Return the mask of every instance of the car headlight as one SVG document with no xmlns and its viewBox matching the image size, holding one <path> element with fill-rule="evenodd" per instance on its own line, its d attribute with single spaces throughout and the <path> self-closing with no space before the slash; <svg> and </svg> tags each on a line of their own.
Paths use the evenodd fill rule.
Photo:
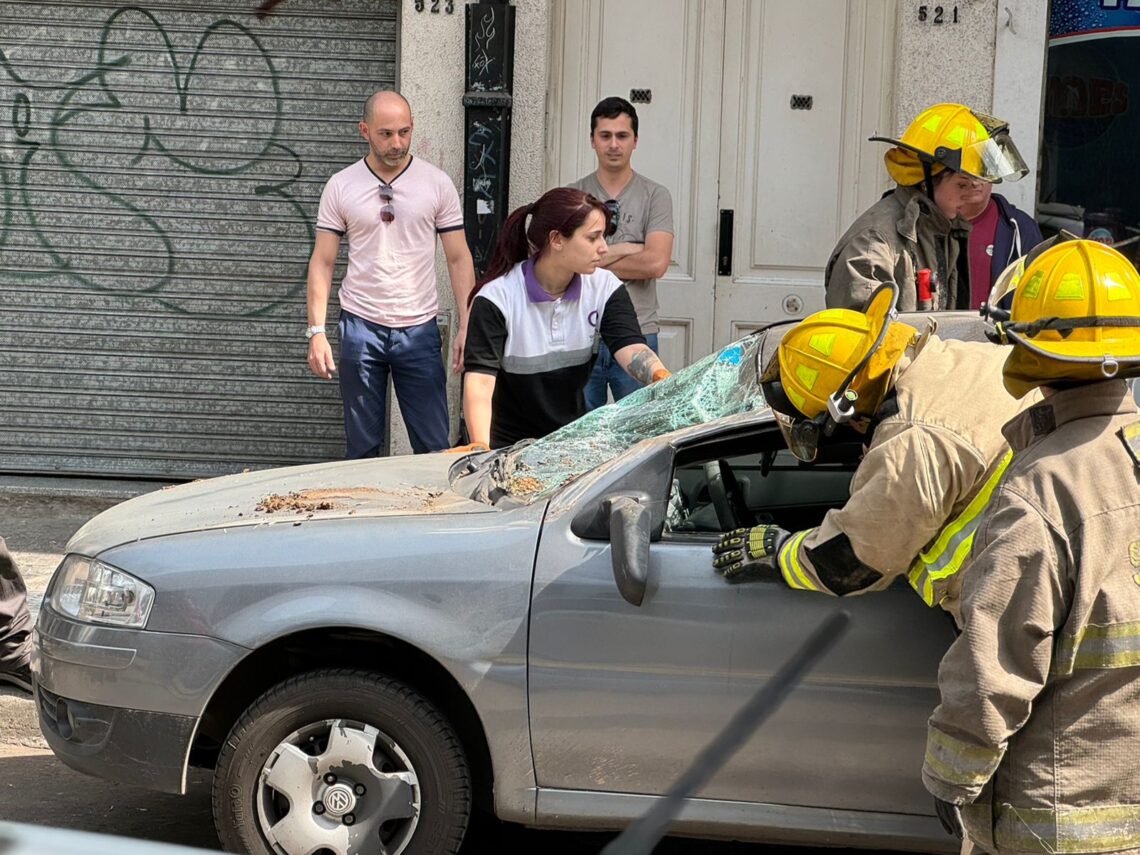
<svg viewBox="0 0 1140 855">
<path fill-rule="evenodd" d="M 80 621 L 124 627 L 144 628 L 154 599 L 154 589 L 137 578 L 99 560 L 72 554 L 66 556 L 56 573 L 51 598 L 52 607 L 60 613 Z"/>
</svg>

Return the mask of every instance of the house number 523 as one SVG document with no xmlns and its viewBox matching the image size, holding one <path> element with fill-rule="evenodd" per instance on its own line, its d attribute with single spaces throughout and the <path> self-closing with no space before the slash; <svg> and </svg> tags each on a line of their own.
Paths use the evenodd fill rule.
<svg viewBox="0 0 1140 855">
<path fill-rule="evenodd" d="M 918 5 L 918 20 L 923 23 L 928 22 L 938 25 L 945 23 L 951 23 L 955 24 L 959 23 L 959 11 L 957 5 L 946 7 L 948 6 L 937 5 L 932 7 L 928 5 Z"/>
<path fill-rule="evenodd" d="M 454 14 L 455 4 L 454 0 L 414 0 L 414 7 L 416 12 L 424 12 L 427 5 L 429 13 L 438 14 L 442 11 L 448 14 Z"/>
</svg>

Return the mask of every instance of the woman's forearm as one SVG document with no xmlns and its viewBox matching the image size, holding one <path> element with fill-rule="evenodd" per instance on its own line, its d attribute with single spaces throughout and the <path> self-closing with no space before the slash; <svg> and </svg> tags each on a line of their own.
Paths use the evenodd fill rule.
<svg viewBox="0 0 1140 855">
<path fill-rule="evenodd" d="M 670 372 L 665 367 L 656 354 L 646 344 L 634 344 L 622 348 L 614 353 L 614 357 L 624 370 L 632 377 L 644 385 L 648 385 L 670 376 Z"/>
<path fill-rule="evenodd" d="M 496 379 L 495 375 L 469 372 L 464 375 L 463 394 L 463 411 L 469 439 L 472 443 L 480 442 L 490 446 L 490 429 L 492 413 L 492 400 Z"/>
</svg>

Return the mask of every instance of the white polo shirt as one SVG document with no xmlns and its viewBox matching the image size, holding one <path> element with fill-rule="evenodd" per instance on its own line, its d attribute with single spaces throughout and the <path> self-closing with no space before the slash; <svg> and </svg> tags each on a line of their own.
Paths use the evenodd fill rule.
<svg viewBox="0 0 1140 855">
<path fill-rule="evenodd" d="M 387 185 L 393 197 L 390 203 L 395 219 L 386 223 L 381 220 L 381 188 L 385 184 L 363 158 L 333 175 L 327 182 L 321 196 L 316 227 L 348 238 L 348 266 L 338 294 L 342 308 L 373 323 L 400 328 L 414 326 L 435 318 L 439 310 L 435 261 L 436 234 L 463 228 L 462 211 L 456 187 L 442 170 L 413 156 L 404 170 Z"/>
<path fill-rule="evenodd" d="M 542 437 L 586 413 L 583 391 L 591 372 L 601 337 L 613 353 L 630 344 L 645 344 L 632 303 L 621 280 L 604 268 L 587 275 L 575 275 L 564 294 L 555 299 L 544 291 L 535 276 L 533 258 L 514 265 L 507 273 L 485 284 L 473 300 L 465 348 L 465 371 L 497 376 L 492 400 L 491 445 L 496 448 L 530 437 Z"/>
</svg>

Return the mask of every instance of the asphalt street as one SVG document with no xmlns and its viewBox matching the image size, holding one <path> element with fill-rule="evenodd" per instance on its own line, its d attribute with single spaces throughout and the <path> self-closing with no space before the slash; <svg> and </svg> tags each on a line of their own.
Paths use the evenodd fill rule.
<svg viewBox="0 0 1140 855">
<path fill-rule="evenodd" d="M 197 770 L 191 774 L 187 796 L 157 793 L 123 784 L 114 784 L 71 771 L 56 760 L 41 738 L 31 698 L 14 690 L 0 689 L 0 819 L 217 849 L 210 807 L 209 773 Z M 60 496 L 49 491 L 13 492 L 0 482 L 0 535 L 5 537 L 27 581 L 33 610 L 38 610 L 43 592 L 71 534 L 92 516 L 137 491 L 158 485 L 95 486 L 81 495 Z M 462 850 L 465 855 L 506 851 L 541 852 L 545 855 L 584 855 L 598 852 L 613 835 L 535 831 L 477 816 Z M 794 855 L 841 851 L 669 839 L 655 850 L 663 855 Z"/>
</svg>

